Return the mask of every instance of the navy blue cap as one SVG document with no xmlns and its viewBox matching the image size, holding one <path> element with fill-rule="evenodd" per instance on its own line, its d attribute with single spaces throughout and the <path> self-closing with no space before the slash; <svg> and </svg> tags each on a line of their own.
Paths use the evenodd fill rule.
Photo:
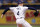
<svg viewBox="0 0 40 27">
<path fill-rule="evenodd" d="M 18 0 L 18 4 L 20 4 L 24 2 L 20 0 Z"/>
</svg>

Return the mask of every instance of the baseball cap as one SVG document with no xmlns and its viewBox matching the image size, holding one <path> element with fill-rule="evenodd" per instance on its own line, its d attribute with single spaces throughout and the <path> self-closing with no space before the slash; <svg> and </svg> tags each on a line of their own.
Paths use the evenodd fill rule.
<svg viewBox="0 0 40 27">
<path fill-rule="evenodd" d="M 23 0 L 19 0 L 17 1 L 18 3 L 19 4 L 23 3 Z"/>
</svg>

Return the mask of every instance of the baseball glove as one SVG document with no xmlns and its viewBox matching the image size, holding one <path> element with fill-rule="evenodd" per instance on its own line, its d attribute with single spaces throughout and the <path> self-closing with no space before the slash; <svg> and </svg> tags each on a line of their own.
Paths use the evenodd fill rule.
<svg viewBox="0 0 40 27">
<path fill-rule="evenodd" d="M 39 13 L 39 11 L 35 11 L 37 12 L 34 12 L 34 16 L 37 17 Z"/>
</svg>

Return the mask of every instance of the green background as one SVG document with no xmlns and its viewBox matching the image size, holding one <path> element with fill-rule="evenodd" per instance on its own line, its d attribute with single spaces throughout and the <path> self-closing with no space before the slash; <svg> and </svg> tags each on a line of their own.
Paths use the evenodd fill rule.
<svg viewBox="0 0 40 27">
<path fill-rule="evenodd" d="M 0 25 L 0 27 L 17 27 L 17 25 Z M 40 27 L 40 25 L 32 25 L 32 27 Z"/>
</svg>

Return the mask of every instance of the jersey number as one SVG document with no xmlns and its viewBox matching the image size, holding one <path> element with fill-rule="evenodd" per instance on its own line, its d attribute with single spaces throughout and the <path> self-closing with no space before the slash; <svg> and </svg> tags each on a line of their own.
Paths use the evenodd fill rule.
<svg viewBox="0 0 40 27">
<path fill-rule="evenodd" d="M 17 15 L 19 15 L 19 11 L 18 10 Z"/>
</svg>

